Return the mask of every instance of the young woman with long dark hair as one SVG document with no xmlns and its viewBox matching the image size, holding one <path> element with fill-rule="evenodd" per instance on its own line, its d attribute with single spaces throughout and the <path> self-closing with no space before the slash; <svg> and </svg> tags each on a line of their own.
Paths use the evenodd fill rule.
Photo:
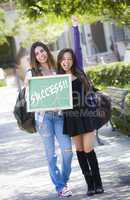
<svg viewBox="0 0 130 200">
<path fill-rule="evenodd" d="M 82 70 L 78 69 L 78 67 L 76 64 L 76 58 L 74 53 L 72 49 L 64 49 L 59 52 L 57 60 L 58 69 L 58 73 L 61 74 L 71 74 L 72 80 L 73 103 L 73 109 L 64 111 L 64 129 L 63 127 L 64 134 L 68 135 L 73 138 L 73 140 L 75 144 L 76 152 L 79 164 L 85 179 L 88 186 L 87 196 L 91 196 L 95 194 L 103 193 L 104 191 L 101 179 L 97 157 L 95 151 L 94 152 L 93 142 L 95 134 L 95 127 L 94 123 L 96 123 L 93 118 L 91 114 L 90 116 L 89 109 L 85 100 L 85 96 L 89 91 L 91 84 L 85 74 Z"/>
<path fill-rule="evenodd" d="M 48 162 L 49 172 L 52 181 L 55 186 L 57 193 L 58 191 L 58 196 L 63 197 L 68 197 L 72 195 L 72 192 L 69 190 L 67 185 L 69 178 L 71 170 L 72 152 L 71 140 L 69 136 L 63 134 L 63 116 L 61 112 L 57 111 L 47 111 L 45 112 L 36 112 L 35 115 L 36 126 L 37 130 L 41 136 L 42 140 L 44 144 L 46 157 Z M 31 70 L 28 70 L 26 75 L 25 84 L 28 82 L 28 78 L 32 76 L 44 76 L 55 75 L 56 73 L 56 67 L 55 61 L 50 51 L 46 45 L 41 42 L 36 42 L 32 44 L 30 52 L 30 62 Z M 58 168 L 57 163 L 57 157 L 55 151 L 55 139 L 57 139 L 61 151 L 62 159 L 61 170 Z"/>
</svg>

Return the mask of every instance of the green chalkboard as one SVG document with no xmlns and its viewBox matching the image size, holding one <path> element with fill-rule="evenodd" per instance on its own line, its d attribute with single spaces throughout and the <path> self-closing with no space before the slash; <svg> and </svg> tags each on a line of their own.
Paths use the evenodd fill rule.
<svg viewBox="0 0 130 200">
<path fill-rule="evenodd" d="M 27 93 L 27 108 L 28 112 L 43 111 L 47 111 L 62 109 L 62 110 L 66 109 L 70 109 L 73 108 L 72 97 L 72 88 L 71 75 L 54 75 L 52 76 L 32 77 L 29 81 Z"/>
</svg>

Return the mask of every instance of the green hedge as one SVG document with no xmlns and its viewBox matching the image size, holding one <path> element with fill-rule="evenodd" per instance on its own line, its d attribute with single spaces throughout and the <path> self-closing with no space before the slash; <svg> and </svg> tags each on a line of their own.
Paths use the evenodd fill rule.
<svg viewBox="0 0 130 200">
<path fill-rule="evenodd" d="M 106 87 L 108 86 L 123 87 L 130 85 L 130 63 L 118 62 L 116 62 L 116 63 L 100 65 L 94 66 L 96 67 L 91 67 L 87 68 L 87 73 L 88 73 L 90 77 L 93 81 L 96 86 L 101 86 Z"/>
<path fill-rule="evenodd" d="M 112 121 L 116 127 L 117 128 L 120 130 L 121 130 L 121 132 L 129 136 L 130 136 L 130 111 L 128 115 L 126 112 L 122 115 L 123 114 L 119 112 L 119 109 L 118 111 L 115 107 L 112 112 Z"/>
<path fill-rule="evenodd" d="M 95 86 L 103 90 L 109 86 L 119 87 L 124 88 L 126 88 L 130 90 L 130 63 L 118 62 L 116 62 L 116 63 L 100 65 L 98 65 L 94 67 L 89 67 L 86 72 L 93 81 Z M 115 107 L 112 112 L 112 120 L 115 125 L 118 129 L 122 131 L 122 133 L 126 134 L 130 136 L 130 94 L 128 94 L 125 100 L 125 110 L 124 117 Z M 125 117 L 125 122 L 124 120 Z"/>
</svg>

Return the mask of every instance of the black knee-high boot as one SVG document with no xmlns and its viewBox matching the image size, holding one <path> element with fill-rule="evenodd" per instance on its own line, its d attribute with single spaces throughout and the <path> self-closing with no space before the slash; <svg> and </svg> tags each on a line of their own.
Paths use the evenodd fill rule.
<svg viewBox="0 0 130 200">
<path fill-rule="evenodd" d="M 98 162 L 96 155 L 96 154 L 93 149 L 91 152 L 87 153 L 85 153 L 88 160 L 89 164 L 91 168 L 92 174 L 93 179 L 95 188 L 95 193 L 103 193 L 104 191 L 102 184 L 100 173 L 99 169 Z"/>
<path fill-rule="evenodd" d="M 90 196 L 94 195 L 95 194 L 94 185 L 93 181 L 92 174 L 89 167 L 88 162 L 85 155 L 84 151 L 76 151 L 79 164 L 83 174 L 86 182 L 88 186 L 88 188 L 87 195 Z"/>
</svg>

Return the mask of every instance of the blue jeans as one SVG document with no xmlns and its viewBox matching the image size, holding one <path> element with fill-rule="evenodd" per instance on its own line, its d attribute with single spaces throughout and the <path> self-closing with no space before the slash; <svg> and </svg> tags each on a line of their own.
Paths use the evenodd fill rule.
<svg viewBox="0 0 130 200">
<path fill-rule="evenodd" d="M 71 138 L 67 135 L 64 135 L 63 132 L 63 117 L 62 115 L 58 115 L 58 112 L 45 112 L 45 114 L 43 118 L 43 126 L 40 127 L 38 122 L 36 122 L 37 127 L 38 131 L 41 136 L 45 148 L 45 152 L 48 163 L 50 176 L 55 186 L 57 192 L 61 191 L 66 184 L 69 179 L 70 174 L 71 170 L 72 152 Z M 57 165 L 57 156 L 55 153 L 55 138 L 56 138 L 59 144 L 61 151 L 62 158 L 62 162 L 61 171 L 59 169 Z"/>
</svg>

